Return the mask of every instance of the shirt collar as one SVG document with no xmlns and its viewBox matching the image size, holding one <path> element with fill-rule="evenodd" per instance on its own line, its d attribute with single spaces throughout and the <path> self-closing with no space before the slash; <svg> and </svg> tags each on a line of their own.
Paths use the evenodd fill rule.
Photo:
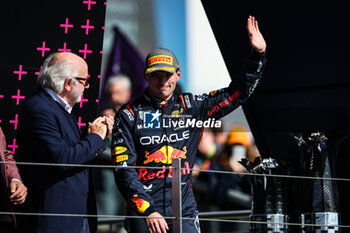
<svg viewBox="0 0 350 233">
<path fill-rule="evenodd" d="M 144 96 L 146 100 L 152 103 L 157 109 L 171 105 L 174 101 L 175 98 L 174 95 L 173 93 L 172 95 L 169 99 L 169 100 L 166 101 L 157 99 L 153 97 L 149 94 L 148 88 L 147 87 L 144 93 Z"/>
<path fill-rule="evenodd" d="M 72 109 L 72 106 L 71 106 L 62 98 L 55 92 L 52 90 L 48 88 L 44 88 L 45 91 L 58 103 L 69 113 L 71 113 Z"/>
</svg>

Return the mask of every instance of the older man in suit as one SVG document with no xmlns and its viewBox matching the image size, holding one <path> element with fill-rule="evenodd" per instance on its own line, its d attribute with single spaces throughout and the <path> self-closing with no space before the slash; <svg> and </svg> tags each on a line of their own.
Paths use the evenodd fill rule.
<svg viewBox="0 0 350 233">
<path fill-rule="evenodd" d="M 24 232 L 49 233 L 60 233 L 64 232 L 77 233 L 91 233 L 96 231 L 96 218 L 90 218 L 85 215 L 96 215 L 96 206 L 91 175 L 88 168 L 73 165 L 89 164 L 105 150 L 105 144 L 103 140 L 110 135 L 113 125 L 113 117 L 97 117 L 90 125 L 86 136 L 82 134 L 71 111 L 74 104 L 79 102 L 85 89 L 89 89 L 88 67 L 84 59 L 72 53 L 53 53 L 44 62 L 43 67 L 38 76 L 38 82 L 41 87 L 35 95 L 31 97 L 21 113 L 18 134 L 20 161 L 55 164 L 63 166 L 25 166 L 23 170 L 23 178 L 28 187 L 29 192 L 26 211 L 32 211 L 36 216 L 26 217 L 23 222 Z M 68 216 L 73 214 L 78 216 Z"/>
</svg>

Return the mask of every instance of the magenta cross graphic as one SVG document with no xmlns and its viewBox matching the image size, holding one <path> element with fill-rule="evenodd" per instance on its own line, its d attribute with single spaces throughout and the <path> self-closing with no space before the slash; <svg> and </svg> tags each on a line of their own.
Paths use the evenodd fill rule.
<svg viewBox="0 0 350 233">
<path fill-rule="evenodd" d="M 20 89 L 17 90 L 17 95 L 12 95 L 11 99 L 12 97 L 12 99 L 16 99 L 16 105 L 20 105 L 19 104 L 20 99 L 25 99 L 25 96 L 21 96 L 20 93 Z"/>
<path fill-rule="evenodd" d="M 89 53 L 92 53 L 92 50 L 87 50 L 87 44 L 84 44 L 84 49 L 83 50 L 79 50 L 79 53 L 83 53 L 84 55 L 84 59 L 86 59 L 86 55 Z"/>
<path fill-rule="evenodd" d="M 67 45 L 66 41 L 65 43 L 64 41 L 63 48 L 59 48 L 58 51 L 61 52 L 71 52 L 71 49 L 69 49 L 66 47 Z"/>
<path fill-rule="evenodd" d="M 78 123 L 79 128 L 81 128 L 81 126 L 86 126 L 86 123 L 82 123 L 81 121 L 81 117 L 79 117 L 78 120 L 77 125 Z"/>
<path fill-rule="evenodd" d="M 88 4 L 88 10 L 92 9 L 91 8 L 91 5 L 95 5 L 96 3 L 96 1 L 86 0 L 84 0 L 83 3 L 84 4 Z"/>
<path fill-rule="evenodd" d="M 83 103 L 86 102 L 88 102 L 88 99 L 84 99 L 83 96 L 84 95 L 82 95 L 80 103 L 80 107 L 81 109 L 83 107 Z"/>
<path fill-rule="evenodd" d="M 68 32 L 68 29 L 71 28 L 73 28 L 73 24 L 69 24 L 69 22 L 68 24 L 69 18 L 66 18 L 66 20 L 65 24 L 60 24 L 60 27 L 64 27 L 65 29 L 65 34 L 69 33 Z"/>
<path fill-rule="evenodd" d="M 39 75 L 40 71 L 42 68 L 42 66 L 41 66 L 39 71 L 35 72 L 35 75 Z"/>
<path fill-rule="evenodd" d="M 15 114 L 15 119 L 14 120 L 10 120 L 9 123 L 14 124 L 14 129 L 17 130 L 18 120 L 18 114 Z"/>
<path fill-rule="evenodd" d="M 22 69 L 22 65 L 19 65 L 19 70 L 17 71 L 12 72 L 15 74 L 18 74 L 18 80 L 21 80 L 22 76 L 23 75 L 27 74 L 27 71 L 23 71 Z"/>
<path fill-rule="evenodd" d="M 50 48 L 47 48 L 45 47 L 46 43 L 47 42 L 43 41 L 42 47 L 37 47 L 37 50 L 40 51 L 41 49 L 42 53 L 42 57 L 46 56 L 45 55 L 45 51 L 50 51 Z"/>
<path fill-rule="evenodd" d="M 12 153 L 15 154 L 16 147 L 17 149 L 18 147 L 17 143 L 16 145 L 16 140 L 14 137 L 13 142 L 13 144 L 11 145 L 7 145 L 8 148 L 12 148 Z"/>
<path fill-rule="evenodd" d="M 86 25 L 81 25 L 81 28 L 85 28 L 86 32 L 86 35 L 88 35 L 89 31 L 89 29 L 94 29 L 94 26 L 92 25 L 90 25 L 90 21 L 91 20 L 87 19 Z"/>
</svg>

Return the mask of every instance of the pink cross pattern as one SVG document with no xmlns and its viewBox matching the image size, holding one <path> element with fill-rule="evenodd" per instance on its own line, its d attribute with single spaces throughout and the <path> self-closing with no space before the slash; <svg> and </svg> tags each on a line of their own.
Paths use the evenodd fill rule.
<svg viewBox="0 0 350 233">
<path fill-rule="evenodd" d="M 88 35 L 89 31 L 89 29 L 94 29 L 94 26 L 92 25 L 90 25 L 90 21 L 91 20 L 87 19 L 86 25 L 81 25 L 81 28 L 85 28 L 86 32 L 86 35 Z"/>
<path fill-rule="evenodd" d="M 100 54 L 103 54 L 103 50 L 100 50 Z"/>
<path fill-rule="evenodd" d="M 4 98 L 4 95 L 0 95 L 0 98 Z"/>
<path fill-rule="evenodd" d="M 101 77 L 101 75 L 96 76 L 100 79 Z"/>
<path fill-rule="evenodd" d="M 102 30 L 105 30 L 105 26 L 102 26 Z"/>
<path fill-rule="evenodd" d="M 96 1 L 86 0 L 84 0 L 83 3 L 84 4 L 88 4 L 88 10 L 92 9 L 91 8 L 91 5 L 95 5 L 96 3 Z"/>
<path fill-rule="evenodd" d="M 50 48 L 47 48 L 45 47 L 46 43 L 44 40 L 42 46 L 44 47 L 37 47 L 37 50 L 40 51 L 41 49 L 42 53 L 42 57 L 46 56 L 45 55 L 45 51 L 50 51 Z"/>
<path fill-rule="evenodd" d="M 79 128 L 81 128 L 81 126 L 86 126 L 86 123 L 82 123 L 81 121 L 81 117 L 79 117 L 78 120 L 77 125 L 78 123 Z"/>
<path fill-rule="evenodd" d="M 99 103 L 99 99 L 96 99 L 96 103 Z"/>
<path fill-rule="evenodd" d="M 69 18 L 66 18 L 66 20 L 65 24 L 60 24 L 60 27 L 64 27 L 65 29 L 65 34 L 69 33 L 68 32 L 68 29 L 71 28 L 73 28 L 73 24 L 69 24 L 69 22 L 68 24 Z"/>
<path fill-rule="evenodd" d="M 20 93 L 20 89 L 17 90 L 17 95 L 14 95 L 10 98 L 15 99 L 16 99 L 16 105 L 20 105 L 19 104 L 20 99 L 25 99 L 25 96 L 21 96 Z"/>
<path fill-rule="evenodd" d="M 69 49 L 66 47 L 67 45 L 66 41 L 65 43 L 64 41 L 63 48 L 59 48 L 58 51 L 61 52 L 71 52 L 71 49 Z"/>
<path fill-rule="evenodd" d="M 39 71 L 35 72 L 35 75 L 39 75 L 40 71 L 41 70 L 43 66 L 41 66 Z"/>
<path fill-rule="evenodd" d="M 83 53 L 84 55 L 84 59 L 86 59 L 86 55 L 89 53 L 92 53 L 92 50 L 87 50 L 87 44 L 84 44 L 84 49 L 83 50 L 79 50 L 79 53 Z"/>
<path fill-rule="evenodd" d="M 12 153 L 15 154 L 15 151 L 17 147 L 18 149 L 18 145 L 16 143 L 16 138 L 13 139 L 13 144 L 11 145 L 7 145 L 8 148 L 12 148 Z"/>
<path fill-rule="evenodd" d="M 15 114 L 15 119 L 14 120 L 10 120 L 9 123 L 14 124 L 14 129 L 17 130 L 18 120 L 18 114 Z"/>
<path fill-rule="evenodd" d="M 22 76 L 23 73 L 23 75 L 27 74 L 27 71 L 23 71 L 22 69 L 22 65 L 19 65 L 19 70 L 17 71 L 12 72 L 15 74 L 18 74 L 18 80 L 21 80 Z"/>
<path fill-rule="evenodd" d="M 80 103 L 80 107 L 81 109 L 83 107 L 83 103 L 86 102 L 88 102 L 88 99 L 84 99 L 82 95 Z"/>
</svg>

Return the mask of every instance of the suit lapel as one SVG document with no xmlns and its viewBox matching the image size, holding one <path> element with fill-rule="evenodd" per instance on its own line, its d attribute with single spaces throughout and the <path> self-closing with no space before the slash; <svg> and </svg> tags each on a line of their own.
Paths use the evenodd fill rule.
<svg viewBox="0 0 350 233">
<path fill-rule="evenodd" d="M 77 122 L 75 117 L 72 113 L 70 114 L 69 114 L 71 119 L 73 120 L 73 125 L 74 123 L 75 127 L 77 130 L 79 134 L 79 139 L 82 135 L 82 134 Z"/>
<path fill-rule="evenodd" d="M 82 134 L 80 129 L 76 121 L 75 117 L 71 114 L 70 114 L 58 103 L 44 90 L 42 90 L 42 93 L 45 99 L 47 100 L 48 104 L 58 111 L 62 114 L 64 115 L 75 134 L 76 138 L 80 139 Z"/>
<path fill-rule="evenodd" d="M 79 127 L 74 116 L 73 115 L 68 113 L 62 106 L 55 101 L 58 106 L 59 104 L 60 109 L 66 118 L 75 134 L 76 138 L 80 139 L 81 137 L 81 132 Z"/>
</svg>

